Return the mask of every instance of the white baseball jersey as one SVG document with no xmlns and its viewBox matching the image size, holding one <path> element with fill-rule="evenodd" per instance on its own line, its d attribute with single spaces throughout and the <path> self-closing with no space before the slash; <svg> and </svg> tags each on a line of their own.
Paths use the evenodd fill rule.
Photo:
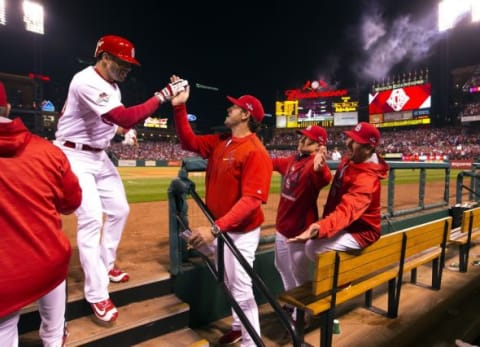
<svg viewBox="0 0 480 347">
<path fill-rule="evenodd" d="M 108 82 L 95 70 L 93 66 L 89 66 L 76 74 L 73 78 L 70 84 L 68 96 L 57 125 L 56 139 L 60 142 L 69 141 L 76 143 L 88 145 L 95 148 L 99 148 L 103 149 L 109 146 L 111 140 L 115 134 L 117 126 L 102 119 L 102 115 L 117 107 L 122 105 L 121 100 L 121 93 L 117 84 Z"/>
</svg>

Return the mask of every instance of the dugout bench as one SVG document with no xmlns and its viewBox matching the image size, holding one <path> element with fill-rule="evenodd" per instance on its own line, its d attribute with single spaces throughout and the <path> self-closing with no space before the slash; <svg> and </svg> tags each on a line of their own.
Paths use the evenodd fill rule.
<svg viewBox="0 0 480 347">
<path fill-rule="evenodd" d="M 476 207 L 476 208 L 464 210 L 462 214 L 460 227 L 453 230 L 449 239 L 449 245 L 454 245 L 459 247 L 459 272 L 467 272 L 468 268 L 469 251 L 470 251 L 472 239 L 473 240 L 480 238 L 480 207 Z"/>
<path fill-rule="evenodd" d="M 432 262 L 432 278 L 431 289 L 440 290 L 445 257 L 446 244 L 451 232 L 452 217 L 446 217 L 433 221 L 381 236 L 379 240 L 360 252 L 354 253 L 331 251 L 318 255 L 315 263 L 313 281 L 280 294 L 278 300 L 297 308 L 297 315 L 295 325 L 299 338 L 304 339 L 304 317 L 306 313 L 319 318 L 320 322 L 320 347 L 331 347 L 333 338 L 333 321 L 335 317 L 336 306 L 365 293 L 365 307 L 374 312 L 393 318 L 397 317 L 398 313 L 403 276 L 405 272 L 411 271 L 410 283 L 424 285 L 417 283 L 417 267 Z M 387 282 L 387 307 L 386 311 L 372 305 L 373 289 Z"/>
</svg>

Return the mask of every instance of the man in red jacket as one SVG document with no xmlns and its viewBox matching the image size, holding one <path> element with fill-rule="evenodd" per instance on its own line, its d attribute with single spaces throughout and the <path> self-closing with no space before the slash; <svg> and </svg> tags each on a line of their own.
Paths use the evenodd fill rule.
<svg viewBox="0 0 480 347">
<path fill-rule="evenodd" d="M 72 171 L 68 160 L 61 150 L 48 141 L 30 133 L 19 118 L 11 119 L 6 118 L 10 110 L 3 84 L 0 81 L 0 255 L 0 268 L 2 272 L 0 279 L 0 346 L 18 346 L 18 332 L 17 325 L 20 315 L 20 309 L 38 300 L 41 323 L 39 334 L 45 347 L 63 346 L 66 336 L 65 321 L 66 281 L 71 253 L 71 246 L 69 240 L 62 230 L 60 214 L 71 214 L 81 205 L 82 192 L 77 178 Z"/>
<path fill-rule="evenodd" d="M 316 125 L 296 131 L 302 135 L 298 141 L 297 154 L 285 157 L 272 158 L 273 170 L 279 172 L 282 176 L 282 189 L 276 218 L 275 253 L 275 265 L 281 277 L 284 289 L 288 290 L 298 286 L 309 279 L 309 260 L 306 256 L 303 244 L 293 243 L 288 243 L 287 240 L 298 235 L 319 218 L 317 203 L 318 196 L 321 189 L 330 183 L 332 175 L 326 161 L 326 153 L 327 133 L 325 129 Z M 315 164 L 314 159 L 318 152 L 318 159 Z"/>
<path fill-rule="evenodd" d="M 375 242 L 381 236 L 381 207 L 380 203 L 381 179 L 386 178 L 389 168 L 385 161 L 374 151 L 380 140 L 380 134 L 377 128 L 369 123 L 361 122 L 355 126 L 352 130 L 344 132 L 347 137 L 344 155 L 337 169 L 329 192 L 322 219 L 310 225 L 304 232 L 290 240 L 290 242 L 305 242 L 307 256 L 313 261 L 317 253 L 321 253 L 331 250 L 347 251 L 361 249 Z"/>
<path fill-rule="evenodd" d="M 215 224 L 212 228 L 204 226 L 193 229 L 189 244 L 196 248 L 206 244 L 211 244 L 219 233 L 227 233 L 248 263 L 252 267 L 260 238 L 260 227 L 265 219 L 260 205 L 267 202 L 272 172 L 272 165 L 265 148 L 255 133 L 264 117 L 264 110 L 260 101 L 255 96 L 245 95 L 238 98 L 227 97 L 232 104 L 229 108 L 224 123 L 232 132 L 219 135 L 195 135 L 188 121 L 186 103 L 189 97 L 189 86 L 185 91 L 172 98 L 176 131 L 183 149 L 195 152 L 208 160 L 206 171 L 206 191 L 205 196 L 206 204 L 215 219 Z M 258 308 L 254 296 L 251 278 L 233 255 L 229 248 L 225 247 L 224 253 L 225 275 L 225 284 L 255 330 L 260 335 Z M 229 344 L 242 340 L 241 347 L 254 347 L 255 344 L 233 310 L 232 329 L 220 338 L 219 344 Z M 179 77 L 173 75 L 170 82 L 175 83 Z"/>
</svg>

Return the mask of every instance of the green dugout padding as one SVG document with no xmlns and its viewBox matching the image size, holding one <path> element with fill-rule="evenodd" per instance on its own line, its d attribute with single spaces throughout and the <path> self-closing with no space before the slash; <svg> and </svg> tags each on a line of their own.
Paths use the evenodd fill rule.
<svg viewBox="0 0 480 347">
<path fill-rule="evenodd" d="M 198 265 L 179 274 L 174 277 L 174 293 L 181 299 L 190 305 L 190 327 L 197 328 L 217 320 L 231 315 L 231 310 L 223 291 L 215 279 L 206 266 Z M 253 268 L 260 276 L 273 295 L 277 296 L 282 289 L 282 285 L 280 277 L 274 266 L 274 255 L 273 251 L 266 251 L 257 253 Z M 256 299 L 258 304 L 263 304 L 267 302 L 265 298 L 255 290 Z"/>
<path fill-rule="evenodd" d="M 181 299 L 190 305 L 190 326 L 194 329 L 231 315 L 231 310 L 220 286 L 216 281 L 206 266 L 201 263 L 188 268 L 173 277 L 174 292 Z M 257 253 L 254 265 L 254 269 L 260 276 L 272 294 L 276 297 L 283 289 L 282 283 L 279 275 L 274 266 L 274 252 L 272 243 L 272 248 L 268 250 Z M 449 209 L 443 209 L 435 212 L 425 213 L 411 217 L 404 217 L 397 220 L 382 220 L 382 234 L 386 234 L 437 219 L 445 217 L 449 215 Z M 268 302 L 262 295 L 255 291 L 257 302 L 260 305 Z"/>
</svg>

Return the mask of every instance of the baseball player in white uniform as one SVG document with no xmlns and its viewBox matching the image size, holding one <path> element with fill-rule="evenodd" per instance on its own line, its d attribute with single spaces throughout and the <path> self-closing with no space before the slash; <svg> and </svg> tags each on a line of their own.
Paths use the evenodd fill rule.
<svg viewBox="0 0 480 347">
<path fill-rule="evenodd" d="M 105 151 L 115 134 L 118 126 L 128 130 L 154 113 L 160 104 L 170 99 L 184 89 L 188 82 L 184 80 L 169 84 L 143 103 L 127 108 L 121 103 L 121 93 L 117 83 L 125 80 L 133 65 L 140 65 L 136 58 L 133 44 L 124 38 L 113 35 L 106 35 L 98 41 L 95 53 L 96 63 L 77 73 L 71 81 L 66 102 L 59 120 L 55 143 L 62 149 L 67 156 L 75 173 L 78 177 L 83 193 L 82 205 L 75 211 L 78 220 L 77 231 L 77 240 L 81 264 L 85 275 L 84 292 L 86 300 L 91 304 L 97 323 L 113 323 L 119 314 L 109 297 L 108 288 L 109 282 L 124 282 L 129 280 L 129 274 L 115 267 L 116 253 L 129 212 L 129 207 L 121 178 Z"/>
</svg>

